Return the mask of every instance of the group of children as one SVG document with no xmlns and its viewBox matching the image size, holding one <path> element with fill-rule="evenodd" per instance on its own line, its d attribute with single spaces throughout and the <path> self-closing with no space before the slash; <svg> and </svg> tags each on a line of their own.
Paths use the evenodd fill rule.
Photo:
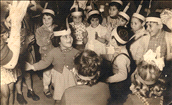
<svg viewBox="0 0 172 105">
<path fill-rule="evenodd" d="M 78 53 L 84 51 L 85 49 L 93 51 L 99 56 L 103 59 L 109 60 L 112 64 L 112 70 L 113 74 L 109 76 L 106 80 L 107 83 L 111 83 L 109 84 L 110 89 L 111 97 L 115 97 L 116 101 L 122 98 L 126 98 L 123 96 L 129 93 L 125 91 L 127 87 L 129 89 L 130 81 L 125 81 L 130 79 L 130 73 L 134 71 L 131 67 L 131 65 L 134 60 L 136 65 L 140 65 L 134 73 L 132 79 L 133 83 L 130 87 L 134 88 L 132 92 L 138 96 L 141 92 L 142 87 L 137 87 L 136 85 L 140 84 L 135 78 L 147 85 L 148 85 L 151 80 L 151 85 L 156 82 L 152 82 L 151 79 L 156 80 L 159 78 L 159 72 L 163 69 L 164 65 L 164 59 L 170 61 L 172 57 L 171 53 L 172 49 L 172 43 L 170 43 L 170 34 L 162 30 L 163 25 L 160 18 L 156 16 L 151 14 L 146 18 L 142 15 L 139 12 L 141 8 L 141 3 L 138 7 L 137 11 L 132 16 L 130 21 L 130 16 L 126 13 L 130 5 L 130 3 L 127 4 L 123 11 L 120 11 L 124 3 L 120 0 L 112 0 L 109 4 L 109 15 L 106 17 L 102 17 L 102 15 L 99 11 L 95 9 L 92 3 L 88 6 L 87 11 L 80 8 L 77 2 L 74 2 L 74 4 L 70 10 L 70 14 L 66 18 L 66 23 L 59 25 L 55 25 L 54 22 L 55 12 L 51 9 L 44 8 L 42 12 L 42 19 L 43 25 L 37 29 L 35 34 L 36 42 L 39 47 L 39 52 L 41 55 L 41 60 L 38 62 L 31 65 L 30 63 L 26 63 L 26 71 L 33 70 L 35 71 L 40 70 L 44 70 L 43 75 L 43 79 L 44 93 L 48 99 L 52 97 L 49 86 L 51 82 L 54 87 L 54 91 L 53 98 L 56 104 L 59 104 L 66 89 L 73 86 L 80 85 L 74 77 L 74 69 L 75 67 L 74 60 Z M 142 77 L 142 75 L 141 69 L 147 69 L 144 64 L 139 63 L 144 60 L 157 67 L 148 68 L 148 72 L 152 73 L 155 76 L 151 78 Z M 145 58 L 154 52 L 157 54 L 155 58 Z M 146 46 L 144 40 L 150 39 Z M 127 26 L 130 22 L 131 31 Z M 72 22 L 68 21 L 72 18 Z M 129 86 L 125 84 L 129 82 Z M 89 62 L 89 59 L 84 60 Z M 165 34 L 168 38 L 164 37 Z M 85 72 L 88 71 L 84 68 Z M 152 63 L 149 61 L 155 61 Z M 91 77 L 90 75 L 85 77 Z M 138 77 L 139 74 L 141 77 Z M 149 74 L 145 75 L 148 76 Z"/>
<path fill-rule="evenodd" d="M 38 44 L 40 47 L 40 54 L 43 50 L 49 52 L 43 53 L 45 57 L 40 61 L 32 66 L 28 64 L 30 69 L 35 70 L 41 70 L 47 68 L 51 63 L 53 66 L 53 68 L 49 74 L 50 76 L 52 73 L 52 82 L 54 85 L 54 94 L 53 98 L 58 102 L 60 102 L 62 96 L 65 89 L 71 86 L 76 86 L 76 81 L 74 80 L 70 71 L 74 68 L 73 60 L 76 54 L 80 51 L 87 49 L 91 50 L 95 52 L 104 59 L 110 60 L 113 64 L 113 75 L 107 78 L 106 82 L 111 83 L 116 83 L 124 81 L 127 79 L 131 71 L 130 69 L 131 61 L 131 56 L 137 65 L 142 57 L 138 57 L 137 53 L 140 48 L 139 42 L 143 36 L 149 34 L 145 29 L 145 23 L 149 21 L 157 21 L 152 19 L 153 15 L 149 18 L 151 19 L 146 21 L 146 19 L 143 15 L 139 14 L 141 7 L 141 3 L 136 12 L 132 16 L 130 21 L 130 17 L 126 12 L 131 4 L 129 2 L 122 12 L 120 11 L 123 4 L 121 0 L 113 0 L 109 5 L 109 16 L 103 18 L 100 12 L 92 7 L 94 5 L 90 4 L 92 8 L 90 11 L 89 8 L 86 12 L 75 2 L 71 9 L 71 13 L 69 15 L 66 20 L 66 28 L 59 26 L 56 28 L 53 27 L 53 19 L 52 15 L 54 15 L 53 11 L 49 9 L 43 9 L 43 26 L 40 27 L 46 27 L 41 31 L 41 35 L 36 32 L 36 39 Z M 125 89 L 120 90 L 118 84 L 113 84 L 111 94 L 112 97 L 116 97 L 121 96 L 119 91 L 124 92 Z M 53 35 L 55 39 L 57 48 L 50 47 L 53 49 L 52 50 L 48 49 L 48 46 L 52 46 L 50 36 Z M 132 39 L 132 42 L 127 52 L 126 43 Z M 50 21 L 44 22 L 46 17 L 51 17 Z M 131 30 L 126 26 L 130 22 Z M 85 15 L 87 15 L 87 21 L 84 21 Z M 48 90 L 46 90 L 44 94 L 49 95 L 46 91 L 51 92 Z M 73 22 L 69 22 L 69 18 L 71 18 Z M 85 23 L 90 24 L 87 28 Z M 39 44 L 40 43 L 39 39 L 44 45 Z M 129 55 L 128 51 L 132 53 Z M 39 28 L 37 32 L 41 29 Z M 115 89 L 115 91 L 112 90 Z"/>
</svg>

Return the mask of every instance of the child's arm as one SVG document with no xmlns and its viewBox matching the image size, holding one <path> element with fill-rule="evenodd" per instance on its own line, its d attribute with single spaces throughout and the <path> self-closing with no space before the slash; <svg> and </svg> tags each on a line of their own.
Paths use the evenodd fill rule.
<svg viewBox="0 0 172 105">
<path fill-rule="evenodd" d="M 88 33 L 86 30 L 84 33 L 83 31 L 83 38 L 84 36 L 83 40 L 84 46 L 88 41 L 88 37 L 87 39 Z"/>
<path fill-rule="evenodd" d="M 32 70 L 36 71 L 41 70 L 46 68 L 51 64 L 52 64 L 54 58 L 54 54 L 53 53 L 55 52 L 50 52 L 53 50 L 51 50 L 44 59 L 40 60 L 39 62 L 35 63 L 32 65 L 30 64 L 29 66 L 27 62 L 26 64 L 26 71 L 28 71 L 32 69 Z"/>
<path fill-rule="evenodd" d="M 95 39 L 102 43 L 107 44 L 108 44 L 108 41 L 104 38 L 99 37 L 96 31 L 95 38 Z"/>
<path fill-rule="evenodd" d="M 44 46 L 49 44 L 50 43 L 51 43 L 50 37 L 48 40 L 47 37 L 43 36 L 48 32 L 44 33 L 43 31 L 45 30 L 41 29 L 37 29 L 35 34 L 36 38 L 35 36 L 36 40 L 36 43 L 40 46 Z"/>
<path fill-rule="evenodd" d="M 115 74 L 109 77 L 107 80 L 108 83 L 120 82 L 126 80 L 128 75 L 127 65 L 131 64 L 130 63 L 130 60 L 128 59 L 129 58 L 124 55 L 121 55 L 117 57 L 115 61 L 119 71 Z"/>
</svg>

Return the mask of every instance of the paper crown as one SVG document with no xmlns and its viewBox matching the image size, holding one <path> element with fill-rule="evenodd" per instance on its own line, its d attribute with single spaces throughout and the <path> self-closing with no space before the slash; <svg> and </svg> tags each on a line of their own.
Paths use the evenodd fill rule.
<svg viewBox="0 0 172 105">
<path fill-rule="evenodd" d="M 116 3 L 114 2 L 121 4 L 119 5 L 123 5 L 123 2 L 120 0 L 110 0 L 112 1 L 108 4 L 110 5 L 112 3 Z"/>
<path fill-rule="evenodd" d="M 98 10 L 92 10 L 88 13 L 88 17 L 89 17 L 94 14 L 98 14 L 99 15 L 100 14 Z"/>
<path fill-rule="evenodd" d="M 79 11 L 79 7 L 78 2 L 74 1 L 74 3 L 70 10 L 71 10 L 75 8 L 75 12 L 74 10 L 71 14 L 73 16 L 79 16 L 83 15 L 82 12 L 83 11 Z"/>
<path fill-rule="evenodd" d="M 152 63 L 156 65 L 160 70 L 161 71 L 162 71 L 165 65 L 164 62 L 164 57 L 160 57 L 161 53 L 161 47 L 159 47 L 161 46 L 157 47 L 155 54 L 150 48 L 143 56 L 145 62 L 146 61 L 148 63 L 152 64 Z"/>
<path fill-rule="evenodd" d="M 130 20 L 130 18 L 128 14 L 126 14 L 127 10 L 129 9 L 130 3 L 130 1 L 126 6 L 122 12 L 119 12 L 119 15 L 123 17 L 128 21 Z"/>
<path fill-rule="evenodd" d="M 43 10 L 42 13 L 49 13 L 55 16 L 55 12 L 51 9 L 47 9 L 48 3 L 49 2 L 46 2 Z"/>
<path fill-rule="evenodd" d="M 133 16 L 134 17 L 135 17 L 142 20 L 143 21 L 145 21 L 145 17 L 142 15 L 138 13 L 134 13 Z"/>
<path fill-rule="evenodd" d="M 143 0 L 140 2 L 140 4 L 137 9 L 136 11 L 137 12 L 133 14 L 133 18 L 134 17 L 141 19 L 143 21 L 145 21 L 145 17 L 143 15 L 139 14 L 140 11 L 142 7 Z"/>
<path fill-rule="evenodd" d="M 54 33 L 54 36 L 62 36 L 71 34 L 71 30 L 70 29 L 66 29 L 68 30 L 56 31 L 52 32 Z"/>
<path fill-rule="evenodd" d="M 150 13 L 146 19 L 146 22 L 150 21 L 155 22 L 159 23 L 157 24 L 162 24 L 161 18 L 160 17 L 160 13 L 154 12 L 152 13 Z"/>
<path fill-rule="evenodd" d="M 42 13 L 49 13 L 55 16 L 55 12 L 53 10 L 49 9 L 43 9 Z"/>
<path fill-rule="evenodd" d="M 119 12 L 119 15 L 123 17 L 128 21 L 130 20 L 129 14 L 128 16 L 125 12 Z"/>
<path fill-rule="evenodd" d="M 123 26 L 118 26 L 118 27 L 114 29 L 115 30 L 111 32 L 114 32 L 112 34 L 118 42 L 122 44 L 126 44 L 128 42 L 129 38 L 129 29 Z"/>
</svg>

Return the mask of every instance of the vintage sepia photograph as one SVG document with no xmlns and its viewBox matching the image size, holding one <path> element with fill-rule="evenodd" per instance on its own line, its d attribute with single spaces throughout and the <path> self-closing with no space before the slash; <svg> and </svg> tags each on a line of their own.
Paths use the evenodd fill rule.
<svg viewBox="0 0 172 105">
<path fill-rule="evenodd" d="M 0 105 L 172 105 L 172 0 L 0 0 L 1 20 L 0 59 L 1 80 L 0 85 Z"/>
</svg>

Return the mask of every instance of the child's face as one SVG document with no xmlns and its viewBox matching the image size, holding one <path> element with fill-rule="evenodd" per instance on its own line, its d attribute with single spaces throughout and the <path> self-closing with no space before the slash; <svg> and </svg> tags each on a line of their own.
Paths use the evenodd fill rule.
<svg viewBox="0 0 172 105">
<path fill-rule="evenodd" d="M 96 28 L 99 24 L 99 19 L 97 18 L 93 18 L 89 21 L 91 22 L 91 26 L 94 28 Z"/>
<path fill-rule="evenodd" d="M 43 24 L 48 27 L 51 27 L 53 23 L 53 18 L 49 15 L 44 15 L 43 18 Z"/>
<path fill-rule="evenodd" d="M 116 6 L 110 6 L 109 11 L 109 15 L 112 17 L 117 16 L 118 12 L 119 12 Z"/>
<path fill-rule="evenodd" d="M 77 25 L 81 24 L 82 22 L 82 16 L 72 16 L 74 24 Z"/>
<path fill-rule="evenodd" d="M 135 32 L 142 28 L 143 27 L 141 21 L 137 18 L 133 17 L 131 20 L 131 27 L 134 32 Z"/>
<path fill-rule="evenodd" d="M 60 37 L 61 43 L 60 41 L 60 46 L 64 48 L 68 48 L 72 46 L 73 40 L 73 39 L 70 34 L 69 35 L 65 35 Z"/>
<path fill-rule="evenodd" d="M 157 35 L 161 29 L 162 27 L 162 25 L 161 25 L 156 22 L 148 22 L 146 23 L 147 29 L 146 30 L 148 31 L 151 36 Z"/>
<path fill-rule="evenodd" d="M 118 18 L 119 22 L 118 20 L 118 26 L 123 26 L 127 25 L 127 21 L 122 17 L 119 16 Z"/>
</svg>

